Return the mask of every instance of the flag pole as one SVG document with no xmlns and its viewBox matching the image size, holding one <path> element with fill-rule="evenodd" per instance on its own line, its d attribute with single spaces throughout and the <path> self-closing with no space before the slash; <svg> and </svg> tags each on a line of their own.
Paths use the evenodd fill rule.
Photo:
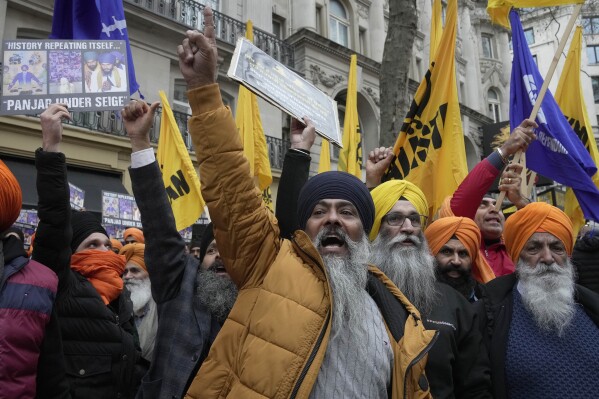
<svg viewBox="0 0 599 399">
<path fill-rule="evenodd" d="M 583 4 L 577 4 L 574 9 L 569 21 L 561 38 L 557 49 L 545 78 L 542 86 L 530 115 L 529 119 L 535 120 L 547 90 L 567 41 L 575 24 Z M 518 151 L 514 156 L 513 162 L 522 166 L 523 186 L 526 184 L 526 167 L 522 151 Z M 500 211 L 502 203 L 507 192 L 501 191 L 495 206 L 496 211 Z M 531 181 L 534 181 L 532 177 L 536 178 L 536 175 L 531 177 Z M 525 187 L 528 188 L 528 183 Z M 524 194 L 528 197 L 527 193 Z"/>
</svg>

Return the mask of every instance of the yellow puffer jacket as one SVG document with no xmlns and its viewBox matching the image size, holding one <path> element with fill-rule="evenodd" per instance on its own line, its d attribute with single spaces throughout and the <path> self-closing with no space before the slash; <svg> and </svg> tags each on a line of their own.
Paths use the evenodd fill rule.
<svg viewBox="0 0 599 399">
<path fill-rule="evenodd" d="M 280 239 L 276 218 L 262 203 L 261 194 L 254 186 L 235 123 L 229 109 L 223 106 L 217 84 L 191 90 L 188 94 L 193 111 L 189 126 L 199 162 L 203 197 L 208 205 L 220 254 L 232 279 L 240 289 L 238 299 L 187 393 L 186 398 L 208 399 L 212 398 L 259 399 L 270 398 L 308 398 L 316 379 L 325 354 L 330 331 L 331 295 L 326 272 L 321 257 L 304 232 L 297 232 L 292 241 Z M 389 333 L 390 342 L 394 343 L 393 398 L 425 398 L 431 395 L 424 372 L 428 351 L 436 338 L 436 332 L 424 329 L 418 312 L 395 286 L 378 269 L 371 267 L 371 271 L 404 306 L 410 315 L 405 323 L 404 336 L 397 343 Z"/>
</svg>

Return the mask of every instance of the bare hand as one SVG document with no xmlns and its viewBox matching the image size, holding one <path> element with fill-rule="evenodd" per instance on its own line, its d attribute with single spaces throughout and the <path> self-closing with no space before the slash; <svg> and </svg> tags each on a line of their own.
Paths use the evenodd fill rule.
<svg viewBox="0 0 599 399">
<path fill-rule="evenodd" d="M 521 194 L 521 186 L 522 180 L 521 178 L 522 166 L 518 164 L 510 164 L 502 174 L 499 183 L 498 190 L 505 191 L 509 200 L 519 209 L 531 202 Z"/>
<path fill-rule="evenodd" d="M 218 58 L 212 8 L 206 7 L 203 11 L 205 31 L 201 33 L 195 30 L 188 30 L 182 44 L 178 46 L 177 50 L 179 58 L 179 64 L 181 72 L 187 83 L 188 90 L 216 83 L 216 71 Z"/>
<path fill-rule="evenodd" d="M 130 139 L 132 148 L 132 152 L 143 150 L 151 147 L 149 133 L 153 124 L 155 111 L 161 103 L 159 102 L 155 102 L 149 106 L 145 102 L 137 100 L 132 100 L 126 107 L 121 110 L 121 115 L 123 119 L 126 132 Z"/>
<path fill-rule="evenodd" d="M 311 120 L 307 116 L 303 118 L 305 125 L 300 121 L 295 118 L 292 118 L 290 137 L 291 144 L 290 148 L 295 149 L 301 149 L 310 151 L 311 148 L 314 143 L 316 135 L 315 131 L 315 127 Z"/>
<path fill-rule="evenodd" d="M 525 152 L 531 142 L 536 139 L 536 135 L 533 129 L 538 127 L 537 123 L 533 120 L 525 119 L 519 126 L 515 128 L 506 142 L 501 147 L 502 153 L 507 157 L 512 155 L 521 150 L 521 151 Z"/>
<path fill-rule="evenodd" d="M 51 104 L 40 116 L 43 143 L 42 147 L 44 151 L 51 152 L 59 152 L 59 145 L 62 139 L 62 134 L 63 130 L 62 123 L 63 118 L 71 121 L 71 117 L 66 104 L 57 104 Z"/>
<path fill-rule="evenodd" d="M 366 184 L 369 189 L 379 185 L 384 174 L 389 167 L 392 161 L 394 156 L 392 147 L 387 148 L 383 147 L 380 147 L 370 151 L 366 165 Z"/>
</svg>

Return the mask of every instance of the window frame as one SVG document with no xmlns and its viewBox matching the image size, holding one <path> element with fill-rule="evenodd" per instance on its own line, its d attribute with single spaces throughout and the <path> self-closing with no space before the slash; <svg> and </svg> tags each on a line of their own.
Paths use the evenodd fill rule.
<svg viewBox="0 0 599 399">
<path fill-rule="evenodd" d="M 330 0 L 329 6 L 328 21 L 328 27 L 329 39 L 345 47 L 350 48 L 351 42 L 351 36 L 349 12 L 347 8 L 343 2 L 339 0 Z M 342 17 L 331 12 L 331 3 L 336 3 L 340 5 L 345 13 L 347 19 L 343 20 Z M 339 36 L 340 31 L 340 27 L 345 29 L 345 37 L 347 41 L 346 43 L 343 43 Z"/>
<path fill-rule="evenodd" d="M 495 59 L 495 52 L 493 43 L 494 41 L 494 36 L 491 34 L 486 33 L 482 33 L 481 36 L 481 46 L 482 54 L 483 58 L 494 59 Z M 490 53 L 488 56 L 485 52 L 485 44 L 484 46 L 485 41 L 488 41 L 488 48 Z"/>
<path fill-rule="evenodd" d="M 501 122 L 501 95 L 496 88 L 490 87 L 487 91 L 487 102 L 488 116 L 493 119 L 495 123 Z M 496 96 L 493 100 L 490 95 L 492 93 Z"/>
</svg>

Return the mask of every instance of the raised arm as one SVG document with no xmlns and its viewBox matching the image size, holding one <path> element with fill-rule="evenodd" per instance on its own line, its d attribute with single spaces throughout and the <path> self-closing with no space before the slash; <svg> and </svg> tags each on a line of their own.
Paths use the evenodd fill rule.
<svg viewBox="0 0 599 399">
<path fill-rule="evenodd" d="M 189 124 L 189 128 L 200 165 L 200 176 L 202 187 L 202 195 L 208 206 L 220 254 L 228 273 L 239 288 L 261 285 L 264 276 L 277 254 L 280 247 L 279 229 L 274 216 L 262 202 L 261 194 L 255 186 L 250 174 L 249 164 L 243 155 L 243 150 L 236 125 L 229 109 L 223 105 L 216 79 L 216 63 L 217 59 L 214 26 L 211 9 L 207 7 L 204 11 L 205 29 L 203 34 L 196 31 L 187 31 L 187 37 L 178 48 L 180 69 L 188 85 L 188 96 L 193 114 Z"/>
<path fill-rule="evenodd" d="M 57 275 L 59 279 L 59 294 L 70 276 L 70 263 L 71 251 L 70 244 L 72 239 L 70 197 L 66 169 L 65 155 L 59 152 L 59 147 L 62 137 L 62 119 L 70 119 L 70 114 L 64 104 L 53 104 L 40 115 L 43 142 L 42 147 L 36 151 L 36 162 L 37 176 L 36 183 L 38 195 L 38 211 L 39 221 L 32 258 L 52 269 Z"/>
<path fill-rule="evenodd" d="M 511 134 L 507 141 L 496 151 L 495 151 L 482 161 L 478 163 L 475 167 L 466 177 L 454 193 L 450 203 L 452 212 L 457 216 L 462 216 L 474 219 L 477 210 L 483 198 L 505 165 L 508 161 L 509 157 L 519 151 L 525 151 L 532 140 L 536 138 L 534 130 L 538 125 L 533 120 L 525 119 Z M 519 190 L 514 192 L 515 186 L 508 187 L 508 199 L 518 202 Z"/>
<path fill-rule="evenodd" d="M 164 186 L 160 169 L 155 159 L 153 150 L 150 144 L 149 135 L 158 101 L 150 106 L 143 102 L 133 100 L 121 112 L 127 133 L 130 139 L 132 148 L 132 162 L 129 170 L 132 183 L 133 193 L 140 211 L 146 245 L 145 258 L 151 283 L 153 297 L 156 303 L 160 303 L 178 296 L 186 262 L 185 243 L 177 230 L 173 213 Z"/>
<path fill-rule="evenodd" d="M 292 234 L 299 228 L 299 224 L 297 220 L 297 201 L 301 190 L 303 186 L 308 179 L 311 158 L 310 151 L 315 139 L 315 128 L 311 120 L 306 117 L 303 121 L 307 122 L 305 126 L 298 120 L 293 117 L 290 135 L 291 143 L 290 149 L 286 153 L 277 193 L 276 216 L 279 223 L 282 238 L 291 238 Z"/>
</svg>

